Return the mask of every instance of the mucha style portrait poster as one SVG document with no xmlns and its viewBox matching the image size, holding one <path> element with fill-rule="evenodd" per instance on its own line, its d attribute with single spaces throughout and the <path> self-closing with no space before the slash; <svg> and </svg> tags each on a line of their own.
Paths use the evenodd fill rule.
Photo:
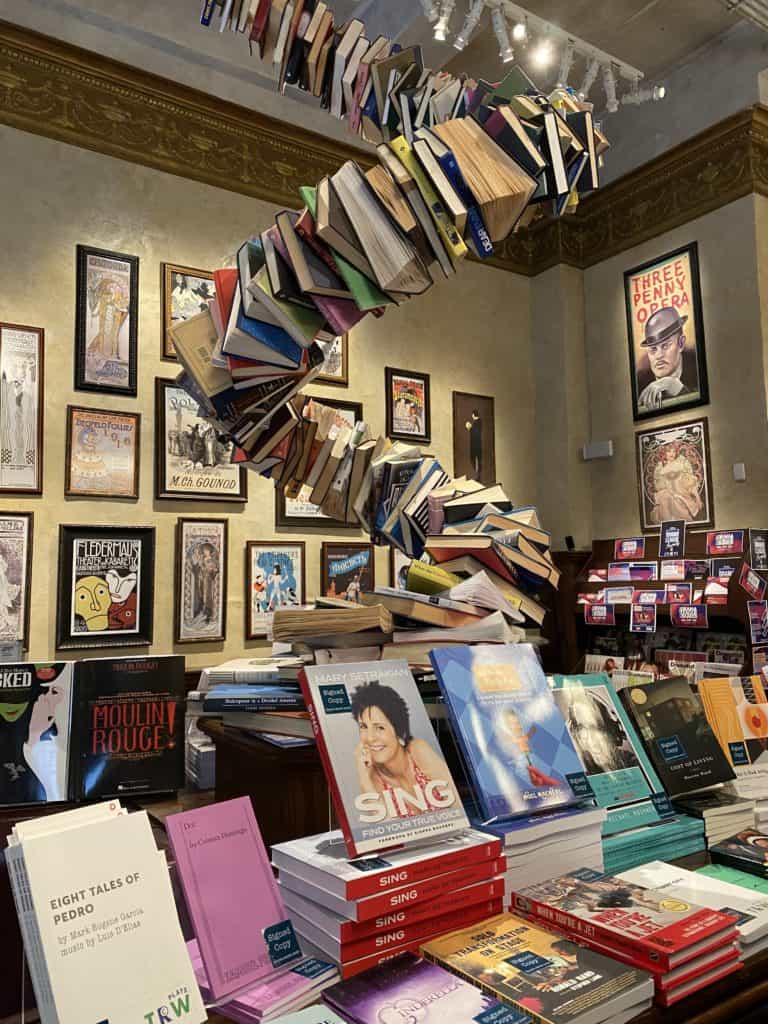
<svg viewBox="0 0 768 1024">
<path fill-rule="evenodd" d="M 496 482 L 494 401 L 493 397 L 453 391 L 453 426 L 454 476 L 465 476 L 489 486 Z"/>
<path fill-rule="evenodd" d="M 713 500 L 707 418 L 702 418 L 662 429 L 638 432 L 636 436 L 641 527 L 645 533 L 659 530 L 662 523 L 672 520 L 684 520 L 688 528 L 713 526 Z"/>
<path fill-rule="evenodd" d="M 349 381 L 348 358 L 348 335 L 344 334 L 336 337 L 329 341 L 321 344 L 325 357 L 322 368 L 322 372 L 315 378 L 316 382 L 343 386 L 347 386 Z"/>
<path fill-rule="evenodd" d="M 77 250 L 76 338 L 75 389 L 136 396 L 137 386 L 138 257 L 78 245 Z"/>
<path fill-rule="evenodd" d="M 139 468 L 140 414 L 67 406 L 67 441 L 65 475 L 65 495 L 70 496 L 82 496 L 112 498 L 138 498 Z"/>
<path fill-rule="evenodd" d="M 63 524 L 60 529 L 57 617 L 57 648 L 142 645 L 152 643 L 155 530 L 149 527 L 72 526 Z"/>
<path fill-rule="evenodd" d="M 323 596 L 340 598 L 353 603 L 360 603 L 360 593 L 373 591 L 374 585 L 374 549 L 371 543 L 348 543 L 324 542 L 322 546 L 321 559 L 321 583 Z"/>
<path fill-rule="evenodd" d="M 172 380 L 157 378 L 156 383 L 156 465 L 155 496 L 159 499 L 186 499 L 243 502 L 247 499 L 247 471 L 233 463 L 233 445 L 231 441 L 220 438 L 213 426 L 198 416 L 198 404 L 187 392 L 176 386 Z"/>
<path fill-rule="evenodd" d="M 305 601 L 305 542 L 301 541 L 286 544 L 249 541 L 247 545 L 246 562 L 246 610 L 247 614 L 246 633 L 248 639 L 267 636 L 272 616 L 276 610 L 301 606 Z"/>
<path fill-rule="evenodd" d="M 625 272 L 624 278 L 634 419 L 639 420 L 708 403 L 708 391 L 697 243 L 692 244 Z"/>
<path fill-rule="evenodd" d="M 388 437 L 403 440 L 429 442 L 431 434 L 430 413 L 429 375 L 415 372 L 385 367 L 386 393 L 386 432 Z"/>
<path fill-rule="evenodd" d="M 0 517 L 0 644 L 21 642 L 24 650 L 28 649 L 29 627 L 29 603 L 32 557 L 33 513 L 8 513 Z"/>
<path fill-rule="evenodd" d="M 0 323 L 0 492 L 42 494 L 43 481 L 44 333 L 42 329 L 11 324 Z"/>
<path fill-rule="evenodd" d="M 221 641 L 225 639 L 226 627 L 227 550 L 227 519 L 179 519 L 177 524 L 176 573 L 176 642 Z"/>
<path fill-rule="evenodd" d="M 161 267 L 162 283 L 163 333 L 161 358 L 167 360 L 176 360 L 175 351 L 169 332 L 174 325 L 208 309 L 209 300 L 215 298 L 216 291 L 212 272 L 168 263 L 162 263 Z"/>
</svg>

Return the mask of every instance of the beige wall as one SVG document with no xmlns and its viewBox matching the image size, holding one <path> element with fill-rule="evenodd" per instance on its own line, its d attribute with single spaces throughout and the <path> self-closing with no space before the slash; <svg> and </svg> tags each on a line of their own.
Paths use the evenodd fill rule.
<svg viewBox="0 0 768 1024">
<path fill-rule="evenodd" d="M 0 126 L 3 202 L 0 220 L 0 320 L 44 327 L 46 338 L 45 478 L 42 498 L 2 497 L 1 510 L 34 510 L 35 519 L 30 655 L 38 659 L 52 656 L 55 618 L 58 524 L 122 522 L 157 526 L 154 634 L 154 653 L 173 650 L 173 536 L 177 516 L 228 516 L 230 523 L 228 628 L 226 644 L 178 645 L 191 667 L 216 662 L 244 651 L 243 581 L 245 541 L 275 538 L 273 483 L 251 476 L 247 506 L 154 500 L 154 378 L 173 376 L 174 365 L 160 360 L 160 262 L 214 268 L 251 232 L 265 228 L 273 211 L 263 203 Z M 350 337 L 350 388 L 312 387 L 312 394 L 361 401 L 374 431 L 384 432 L 384 365 L 431 373 L 432 451 L 452 470 L 451 391 L 455 389 L 496 396 L 497 475 L 518 503 L 536 502 L 536 464 L 528 280 L 500 271 L 468 263 L 458 276 L 376 321 L 369 317 Z M 135 254 L 140 258 L 139 389 L 137 400 L 72 391 L 75 299 L 75 246 L 79 243 Z M 141 484 L 139 502 L 64 499 L 65 408 L 68 403 L 142 412 Z M 308 595 L 318 593 L 321 533 L 281 532 L 282 537 L 306 538 Z M 376 568 L 378 581 L 388 583 L 387 552 L 379 551 Z M 336 531 L 336 539 L 359 537 L 355 531 Z"/>
<path fill-rule="evenodd" d="M 768 522 L 768 423 L 766 417 L 766 383 L 763 338 L 768 336 L 764 328 L 760 297 L 768 300 L 764 283 L 768 265 L 768 208 L 765 200 L 749 196 L 585 271 L 584 278 L 587 367 L 592 440 L 614 440 L 614 458 L 591 463 L 594 537 L 633 535 L 639 528 L 634 425 L 632 413 L 623 283 L 623 271 L 694 240 L 698 241 L 710 398 L 710 405 L 641 422 L 640 429 L 683 421 L 702 414 L 709 418 L 715 518 L 717 528 L 764 527 Z M 747 482 L 734 483 L 731 466 L 736 462 L 746 462 Z"/>
</svg>

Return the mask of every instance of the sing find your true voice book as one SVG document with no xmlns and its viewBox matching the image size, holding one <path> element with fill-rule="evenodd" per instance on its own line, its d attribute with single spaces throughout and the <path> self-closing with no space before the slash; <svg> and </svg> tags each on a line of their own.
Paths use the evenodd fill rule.
<svg viewBox="0 0 768 1024">
<path fill-rule="evenodd" d="M 405 660 L 306 667 L 299 679 L 314 728 L 319 751 L 350 856 L 436 839 L 468 827 L 468 820 L 450 772 L 444 760 L 416 684 Z"/>
</svg>

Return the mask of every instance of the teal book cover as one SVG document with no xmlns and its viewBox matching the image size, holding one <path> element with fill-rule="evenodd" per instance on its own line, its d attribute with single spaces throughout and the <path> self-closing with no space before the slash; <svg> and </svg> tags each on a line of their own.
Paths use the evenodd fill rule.
<svg viewBox="0 0 768 1024">
<path fill-rule="evenodd" d="M 609 810 L 603 827 L 603 835 L 609 835 L 661 821 L 674 816 L 673 808 L 633 726 L 607 675 L 602 673 L 576 675 L 554 675 L 554 696 L 584 767 L 587 779 L 598 805 Z"/>
</svg>

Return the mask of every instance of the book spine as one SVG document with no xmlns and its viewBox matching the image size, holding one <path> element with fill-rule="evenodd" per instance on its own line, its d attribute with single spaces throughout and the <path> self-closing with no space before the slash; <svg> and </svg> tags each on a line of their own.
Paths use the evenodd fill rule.
<svg viewBox="0 0 768 1024">
<path fill-rule="evenodd" d="M 436 158 L 440 166 L 466 208 L 467 214 L 467 226 L 477 254 L 482 259 L 492 256 L 494 251 L 493 245 L 477 206 L 473 195 L 466 184 L 453 154 L 447 154 Z"/>
<path fill-rule="evenodd" d="M 309 715 L 317 747 L 326 777 L 329 789 L 350 858 L 358 856 L 357 850 L 348 818 L 343 798 L 336 781 L 335 775 L 313 699 L 310 684 L 303 669 L 298 672 L 298 678 Z"/>
<path fill-rule="evenodd" d="M 217 0 L 203 0 L 202 8 L 200 18 L 200 24 L 205 27 L 210 26 L 215 10 Z"/>
<path fill-rule="evenodd" d="M 415 940 L 410 943 L 396 947 L 384 953 L 371 955 L 353 962 L 339 964 L 339 969 L 342 980 L 347 980 L 362 972 L 379 965 L 404 953 L 418 954 L 420 940 Z"/>
<path fill-rule="evenodd" d="M 9 877 L 26 956 L 39 1013 L 44 1024 L 58 1024 L 58 1017 L 51 982 L 33 902 L 30 884 L 21 847 L 7 848 L 5 856 L 9 871 Z"/>
<path fill-rule="evenodd" d="M 284 710 L 305 710 L 304 701 L 290 695 L 283 698 L 266 698 L 262 699 L 257 697 L 247 699 L 235 698 L 210 698 L 203 701 L 203 710 L 207 712 L 229 712 L 266 713 Z"/>
<path fill-rule="evenodd" d="M 534 1024 L 553 1024 L 552 1020 L 539 1014 L 526 1005 L 520 1004 L 505 993 L 503 997 L 490 985 L 463 971 L 448 958 L 442 958 L 421 947 L 419 951 L 424 959 L 446 970 L 467 982 L 478 988 L 485 994 L 498 1001 L 503 1001 L 505 1005 L 510 1005 L 519 1010 Z"/>
</svg>

